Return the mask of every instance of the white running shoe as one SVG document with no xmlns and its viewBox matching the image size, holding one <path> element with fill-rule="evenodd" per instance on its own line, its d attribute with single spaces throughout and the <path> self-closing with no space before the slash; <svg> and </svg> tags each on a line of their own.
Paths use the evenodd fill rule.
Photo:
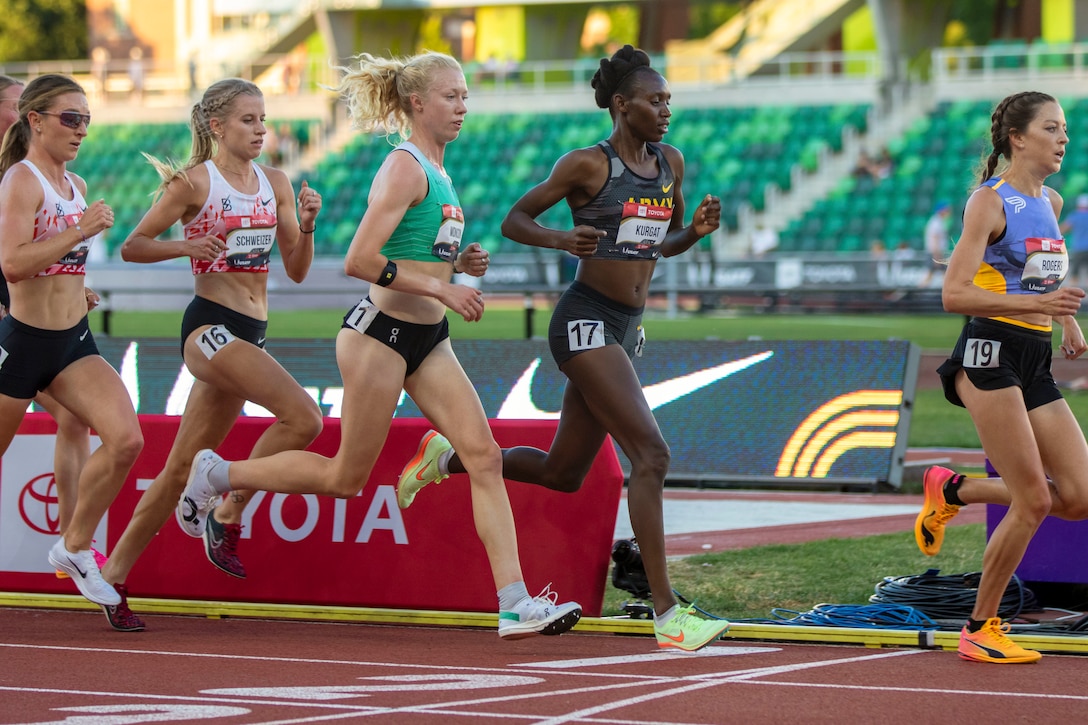
<svg viewBox="0 0 1088 725">
<path fill-rule="evenodd" d="M 550 591 L 550 584 L 536 597 L 527 597 L 517 604 L 512 611 L 500 611 L 498 630 L 500 638 L 513 640 L 538 635 L 559 635 L 571 629 L 580 619 L 582 611 L 580 605 L 574 602 L 557 604 L 558 593 Z"/>
<path fill-rule="evenodd" d="M 67 550 L 62 537 L 51 548 L 48 557 L 50 563 L 54 568 L 65 572 L 77 586 L 81 594 L 90 601 L 100 605 L 115 606 L 121 604 L 122 598 L 114 588 L 103 579 L 92 550 L 88 549 L 73 553 Z"/>
<path fill-rule="evenodd" d="M 210 449 L 203 449 L 197 453 L 193 460 L 187 484 L 180 498 L 175 511 L 177 522 L 184 532 L 195 538 L 201 538 L 204 532 L 208 515 L 222 502 L 222 495 L 214 489 L 208 478 L 208 470 L 223 459 Z"/>
</svg>

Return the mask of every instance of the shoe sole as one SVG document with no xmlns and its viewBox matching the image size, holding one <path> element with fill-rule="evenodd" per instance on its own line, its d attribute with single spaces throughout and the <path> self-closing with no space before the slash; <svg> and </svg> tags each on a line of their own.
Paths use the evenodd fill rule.
<svg viewBox="0 0 1088 725">
<path fill-rule="evenodd" d="M 563 634 L 573 628 L 581 618 L 582 610 L 579 608 L 567 613 L 548 623 L 541 630 L 519 630 L 500 632 L 500 637 L 504 640 L 517 640 L 541 635 L 546 636 L 555 636 Z"/>
<path fill-rule="evenodd" d="M 402 499 L 402 485 L 406 478 L 410 479 L 410 472 L 422 463 L 426 449 L 429 444 L 435 437 L 440 434 L 436 431 L 432 431 L 421 440 L 415 455 L 405 466 L 398 480 L 396 491 L 397 500 L 399 508 L 406 509 L 411 505 L 414 500 L 415 495 L 429 482 L 420 482 L 421 484 L 411 495 L 406 501 Z"/>
<path fill-rule="evenodd" d="M 203 529 L 197 533 L 191 533 L 191 532 L 182 512 L 182 506 L 187 497 L 186 495 L 189 490 L 197 471 L 196 460 L 204 452 L 202 451 L 211 449 L 203 449 L 194 458 L 190 468 L 190 472 L 184 489 L 175 508 L 175 518 L 180 528 L 188 535 L 193 538 L 202 538 L 203 534 Z M 217 502 L 207 514 L 209 517 L 218 504 Z"/>
<path fill-rule="evenodd" d="M 959 657 L 966 661 L 993 664 L 1029 664 L 1037 662 L 1041 659 L 1041 655 L 1037 656 L 1001 658 L 1002 659 L 993 658 L 977 657 L 958 652 Z"/>
<path fill-rule="evenodd" d="M 925 486 L 925 476 L 923 480 L 924 492 L 924 497 L 923 508 L 916 518 L 914 529 L 914 535 L 917 546 L 922 553 L 927 556 L 934 556 L 939 553 L 940 548 L 940 544 L 936 545 L 936 549 L 932 551 L 928 551 L 924 532 L 928 531 L 925 527 L 926 519 L 936 514 L 940 504 L 931 506 L 930 501 L 929 488 Z M 939 485 L 943 486 L 944 480 Z"/>
</svg>

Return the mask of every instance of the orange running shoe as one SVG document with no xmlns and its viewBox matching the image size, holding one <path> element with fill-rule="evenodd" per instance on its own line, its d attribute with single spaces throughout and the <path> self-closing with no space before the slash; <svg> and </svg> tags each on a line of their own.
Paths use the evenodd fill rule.
<svg viewBox="0 0 1088 725">
<path fill-rule="evenodd" d="M 1038 661 L 1043 656 L 1039 652 L 1022 648 L 1005 635 L 1011 627 L 996 617 L 988 619 L 981 629 L 974 633 L 969 633 L 965 626 L 962 631 L 958 647 L 959 656 L 963 659 L 973 661 L 1007 664 L 1018 663 L 1030 663 Z"/>
<path fill-rule="evenodd" d="M 934 556 L 940 551 L 945 533 L 945 526 L 958 512 L 961 507 L 946 503 L 943 486 L 957 474 L 950 469 L 939 466 L 933 466 L 926 469 L 923 476 L 924 498 L 923 508 L 916 518 L 914 530 L 917 546 L 926 556 Z"/>
</svg>

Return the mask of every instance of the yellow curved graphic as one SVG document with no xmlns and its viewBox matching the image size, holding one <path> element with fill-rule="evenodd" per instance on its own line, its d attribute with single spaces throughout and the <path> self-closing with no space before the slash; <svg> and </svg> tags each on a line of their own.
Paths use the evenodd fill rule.
<svg viewBox="0 0 1088 725">
<path fill-rule="evenodd" d="M 812 412 L 795 430 L 786 443 L 775 471 L 775 477 L 826 477 L 835 460 L 850 450 L 861 447 L 874 447 L 889 448 L 894 446 L 896 428 L 899 418 L 898 409 L 902 402 L 902 390 L 859 390 L 833 398 Z M 860 431 L 856 428 L 888 428 L 890 433 L 868 430 Z M 853 410 L 866 407 L 869 410 Z"/>
</svg>

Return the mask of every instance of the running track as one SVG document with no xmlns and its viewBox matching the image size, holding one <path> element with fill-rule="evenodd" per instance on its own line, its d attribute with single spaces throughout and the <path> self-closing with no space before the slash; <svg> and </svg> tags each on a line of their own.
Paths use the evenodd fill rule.
<svg viewBox="0 0 1088 725">
<path fill-rule="evenodd" d="M 1088 721 L 1088 657 L 1049 653 L 1036 665 L 996 666 L 961 661 L 954 653 L 938 650 L 726 640 L 694 655 L 658 651 L 651 637 L 577 631 L 558 637 L 502 642 L 493 629 L 324 623 L 160 615 L 145 616 L 150 630 L 135 635 L 112 632 L 99 612 L 0 609 L 0 723 L 129 723 L 198 721 L 208 723 L 315 723 L 327 722 L 434 723 L 693 723 L 874 723 L 987 722 L 1076 723 Z"/>
</svg>

